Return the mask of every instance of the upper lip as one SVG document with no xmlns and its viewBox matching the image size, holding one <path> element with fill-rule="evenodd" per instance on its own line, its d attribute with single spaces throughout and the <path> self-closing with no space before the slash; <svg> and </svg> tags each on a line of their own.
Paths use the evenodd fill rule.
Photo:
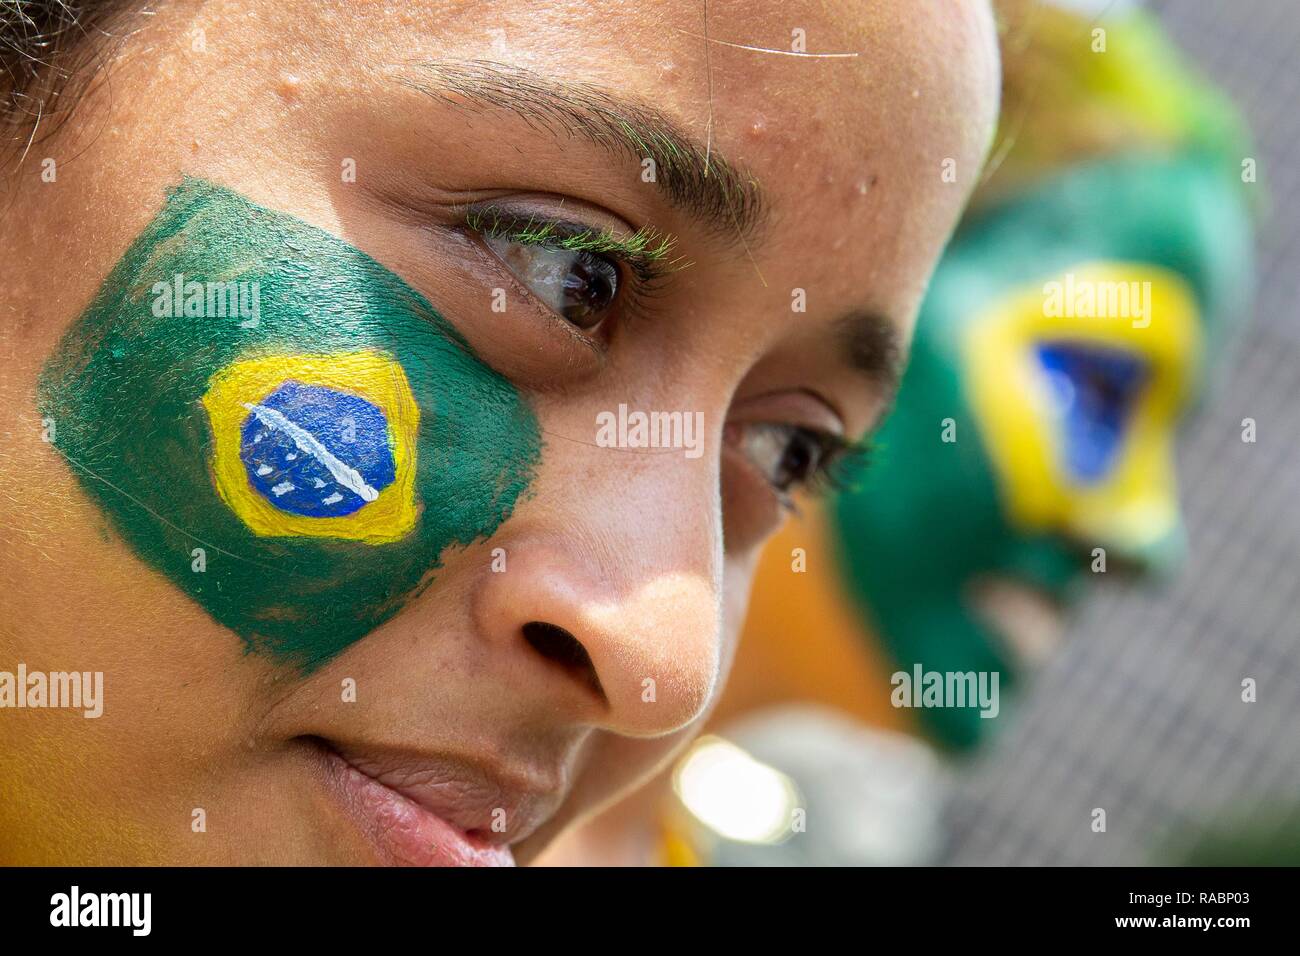
<svg viewBox="0 0 1300 956">
<path fill-rule="evenodd" d="M 535 831 L 550 817 L 563 799 L 565 788 L 563 769 L 547 772 L 525 767 L 491 767 L 460 757 L 318 739 L 318 743 L 363 774 L 403 796 L 482 843 L 503 846 L 519 842 Z"/>
</svg>

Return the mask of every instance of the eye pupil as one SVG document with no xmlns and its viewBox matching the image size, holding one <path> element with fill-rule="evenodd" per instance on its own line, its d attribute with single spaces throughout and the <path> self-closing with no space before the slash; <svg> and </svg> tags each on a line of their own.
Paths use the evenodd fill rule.
<svg viewBox="0 0 1300 956">
<path fill-rule="evenodd" d="M 848 447 L 842 439 L 814 429 L 785 423 L 757 422 L 732 426 L 730 422 L 724 432 L 724 441 L 740 450 L 773 489 L 783 494 L 798 486 L 809 485 L 826 472 L 827 465 L 834 456 Z"/>
<path fill-rule="evenodd" d="M 783 452 L 773 483 L 783 490 L 805 481 L 815 470 L 820 456 L 817 443 L 802 431 L 795 431 Z"/>
<path fill-rule="evenodd" d="M 778 478 L 783 486 L 797 481 L 806 470 L 808 461 L 807 451 L 796 437 L 786 449 L 781 462 Z"/>
<path fill-rule="evenodd" d="M 529 290 L 543 304 L 573 325 L 585 331 L 593 329 L 606 318 L 618 295 L 620 274 L 619 266 L 608 256 L 581 249 L 567 249 L 555 242 L 517 241 L 509 235 L 485 235 L 484 241 L 500 260 Z"/>
<path fill-rule="evenodd" d="M 563 279 L 563 302 L 561 313 L 564 318 L 580 328 L 586 329 L 594 327 L 604 318 L 605 311 L 612 305 L 617 291 L 618 273 L 616 266 L 606 259 L 580 251 L 575 256 L 569 269 Z"/>
</svg>

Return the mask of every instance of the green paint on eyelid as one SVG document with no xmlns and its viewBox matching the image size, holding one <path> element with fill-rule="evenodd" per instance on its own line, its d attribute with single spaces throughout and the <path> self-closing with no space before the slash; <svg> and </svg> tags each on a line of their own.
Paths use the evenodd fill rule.
<svg viewBox="0 0 1300 956">
<path fill-rule="evenodd" d="M 41 415 L 55 420 L 55 441 L 85 489 L 137 555 L 202 605 L 213 618 L 239 635 L 248 647 L 310 671 L 388 620 L 429 583 L 445 549 L 490 536 L 502 524 L 527 488 L 540 458 L 540 427 L 529 405 L 511 384 L 476 357 L 459 333 L 422 296 L 375 260 L 327 232 L 255 204 L 222 187 L 187 177 L 115 267 L 84 314 L 64 336 L 42 372 L 38 390 Z M 395 542 L 376 544 L 325 537 L 258 536 L 228 506 L 214 486 L 212 426 L 201 402 L 215 373 L 251 358 L 378 352 L 401 366 L 420 411 L 415 454 L 415 528 Z M 247 283 L 258 291 L 258 322 L 250 329 L 239 317 L 156 317 L 154 283 L 173 283 L 178 274 L 187 282 Z M 206 549 L 206 570 L 193 571 L 193 548 Z"/>
</svg>

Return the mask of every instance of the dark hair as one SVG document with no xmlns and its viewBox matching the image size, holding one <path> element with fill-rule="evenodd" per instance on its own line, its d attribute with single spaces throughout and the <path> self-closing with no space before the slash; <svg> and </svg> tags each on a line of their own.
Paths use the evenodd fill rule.
<svg viewBox="0 0 1300 956">
<path fill-rule="evenodd" d="M 118 16 L 135 5 L 123 0 L 0 0 L 0 159 L 16 152 L 23 155 L 32 143 L 53 133 L 71 112 L 81 94 L 115 50 L 122 36 L 109 32 Z"/>
</svg>

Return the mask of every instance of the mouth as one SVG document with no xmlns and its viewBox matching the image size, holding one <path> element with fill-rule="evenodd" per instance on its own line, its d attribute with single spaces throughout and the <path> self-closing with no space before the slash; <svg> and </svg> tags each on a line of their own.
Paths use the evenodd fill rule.
<svg viewBox="0 0 1300 956">
<path fill-rule="evenodd" d="M 379 862 L 387 865 L 421 867 L 495 867 L 516 865 L 509 843 L 522 839 L 525 830 L 533 830 L 542 822 L 527 795 L 510 793 L 476 770 L 455 762 L 400 753 L 352 751 L 320 738 L 307 739 L 318 756 L 325 788 L 370 844 Z"/>
</svg>

